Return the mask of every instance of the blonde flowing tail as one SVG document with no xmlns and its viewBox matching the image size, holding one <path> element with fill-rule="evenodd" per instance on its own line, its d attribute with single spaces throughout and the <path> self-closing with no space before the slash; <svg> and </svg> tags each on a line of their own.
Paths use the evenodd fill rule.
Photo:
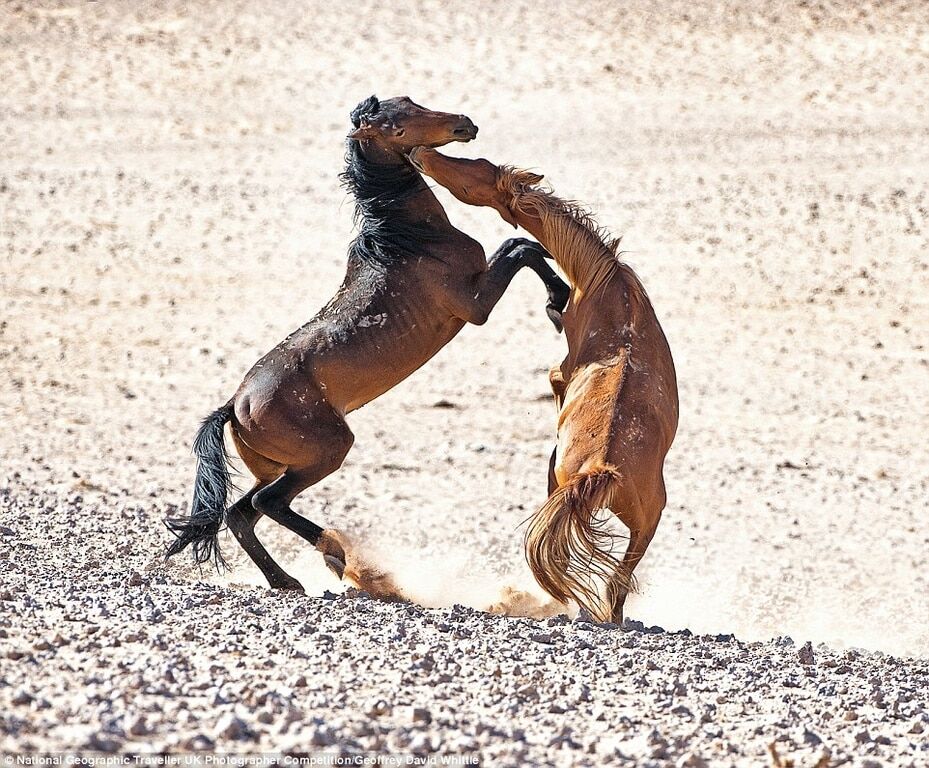
<svg viewBox="0 0 929 768">
<path fill-rule="evenodd" d="M 574 475 L 568 482 L 554 491 L 542 507 L 532 516 L 526 537 L 525 548 L 527 561 L 539 585 L 556 600 L 563 603 L 571 599 L 600 621 L 610 620 L 616 596 L 634 590 L 634 579 L 622 560 L 612 555 L 617 536 L 608 530 L 606 521 L 595 518 L 596 511 L 609 507 L 612 487 L 622 483 L 622 476 L 615 467 L 604 466 Z M 604 597 L 600 593 L 599 586 L 605 584 Z"/>
</svg>

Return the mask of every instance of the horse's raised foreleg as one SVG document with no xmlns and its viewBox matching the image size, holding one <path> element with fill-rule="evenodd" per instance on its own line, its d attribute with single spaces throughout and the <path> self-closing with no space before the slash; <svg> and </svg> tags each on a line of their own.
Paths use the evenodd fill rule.
<svg viewBox="0 0 929 768">
<path fill-rule="evenodd" d="M 489 258 L 487 270 L 478 274 L 473 281 L 463 285 L 458 293 L 455 310 L 458 315 L 468 322 L 479 325 L 484 323 L 518 271 L 527 266 L 538 274 L 547 288 L 549 299 L 546 307 L 548 315 L 557 328 L 561 330 L 561 313 L 568 301 L 570 289 L 545 262 L 545 251 L 539 244 L 524 238 L 511 238 L 504 242 Z"/>
</svg>

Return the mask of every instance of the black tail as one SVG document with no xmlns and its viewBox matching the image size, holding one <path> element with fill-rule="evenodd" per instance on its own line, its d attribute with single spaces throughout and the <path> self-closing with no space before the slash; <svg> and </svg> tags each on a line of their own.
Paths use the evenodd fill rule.
<svg viewBox="0 0 929 768">
<path fill-rule="evenodd" d="M 205 418 L 194 440 L 193 452 L 197 458 L 197 471 L 190 514 L 187 518 L 166 519 L 166 525 L 177 538 L 167 550 L 166 558 L 178 554 L 189 545 L 193 545 L 194 560 L 200 565 L 212 560 L 219 571 L 226 567 L 226 563 L 220 551 L 218 537 L 225 523 L 227 499 L 232 485 L 224 439 L 224 426 L 233 416 L 233 405 L 231 401 Z"/>
</svg>

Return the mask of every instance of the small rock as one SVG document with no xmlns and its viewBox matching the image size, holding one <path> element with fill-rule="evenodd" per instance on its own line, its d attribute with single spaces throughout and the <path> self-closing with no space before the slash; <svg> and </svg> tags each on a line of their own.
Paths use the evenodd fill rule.
<svg viewBox="0 0 929 768">
<path fill-rule="evenodd" d="M 854 737 L 856 742 L 860 744 L 869 743 L 872 741 L 872 737 L 867 729 L 863 729 L 855 733 Z"/>
<path fill-rule="evenodd" d="M 676 768 L 707 768 L 708 764 L 704 758 L 695 752 L 686 752 L 679 758 L 675 764 Z"/>
<path fill-rule="evenodd" d="M 112 753 L 119 749 L 120 741 L 104 733 L 98 732 L 92 732 L 86 741 L 86 746 L 96 751 Z"/>
<path fill-rule="evenodd" d="M 307 679 L 304 675 L 300 674 L 289 679 L 287 683 L 290 686 L 294 688 L 305 688 L 308 684 Z"/>
<path fill-rule="evenodd" d="M 29 692 L 24 689 L 19 689 L 13 696 L 11 699 L 11 703 L 15 705 L 25 705 L 31 703 L 34 697 Z"/>
<path fill-rule="evenodd" d="M 532 633 L 529 639 L 535 642 L 543 644 L 555 644 L 554 636 L 550 633 Z"/>
<path fill-rule="evenodd" d="M 415 755 L 424 755 L 434 751 L 434 747 L 430 735 L 420 732 L 413 735 L 407 747 L 410 752 Z"/>
<path fill-rule="evenodd" d="M 220 717 L 216 724 L 215 732 L 218 737 L 237 740 L 245 738 L 249 735 L 247 724 L 242 720 L 231 713 L 227 713 Z"/>
<path fill-rule="evenodd" d="M 814 746 L 822 743 L 822 740 L 816 733 L 805 727 L 800 727 L 797 731 L 795 737 L 796 742 Z"/>
<path fill-rule="evenodd" d="M 530 684 L 519 688 L 516 692 L 517 696 L 524 699 L 539 699 L 539 694 L 536 686 Z"/>
<path fill-rule="evenodd" d="M 807 641 L 798 651 L 798 656 L 799 660 L 802 665 L 813 665 L 815 662 L 815 658 L 811 641 Z"/>
<path fill-rule="evenodd" d="M 414 722 L 421 722 L 429 725 L 432 721 L 432 716 L 429 710 L 421 707 L 414 707 L 412 711 L 412 718 Z"/>
<path fill-rule="evenodd" d="M 392 709 L 390 705 L 385 700 L 377 700 L 368 708 L 367 713 L 369 717 L 379 717 L 390 714 Z"/>
<path fill-rule="evenodd" d="M 128 586 L 140 586 L 144 584 L 144 580 L 141 574 L 136 571 L 131 571 L 127 581 Z"/>
<path fill-rule="evenodd" d="M 149 732 L 148 725 L 143 716 L 139 715 L 131 719 L 131 720 L 126 728 L 127 733 L 134 736 L 143 736 Z"/>
<path fill-rule="evenodd" d="M 179 742 L 179 746 L 183 749 L 192 752 L 210 751 L 215 748 L 215 744 L 214 740 L 202 734 L 195 734 L 183 739 Z"/>
<path fill-rule="evenodd" d="M 330 728 L 326 726 L 320 726 L 315 729 L 310 737 L 310 743 L 314 746 L 321 747 L 330 746 L 337 742 L 337 738 Z"/>
</svg>

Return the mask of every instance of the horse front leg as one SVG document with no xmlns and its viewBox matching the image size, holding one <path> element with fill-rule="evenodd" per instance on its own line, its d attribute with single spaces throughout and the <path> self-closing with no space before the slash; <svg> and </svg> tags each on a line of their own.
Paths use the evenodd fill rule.
<svg viewBox="0 0 929 768">
<path fill-rule="evenodd" d="M 479 325 L 486 322 L 490 313 L 504 293 L 516 273 L 523 267 L 528 267 L 539 275 L 548 292 L 547 313 L 558 331 L 562 331 L 561 316 L 570 295 L 570 288 L 549 266 L 545 260 L 546 252 L 539 244 L 524 238 L 511 238 L 504 242 L 489 258 L 487 270 L 480 273 L 458 291 L 456 313 L 468 322 Z"/>
</svg>

